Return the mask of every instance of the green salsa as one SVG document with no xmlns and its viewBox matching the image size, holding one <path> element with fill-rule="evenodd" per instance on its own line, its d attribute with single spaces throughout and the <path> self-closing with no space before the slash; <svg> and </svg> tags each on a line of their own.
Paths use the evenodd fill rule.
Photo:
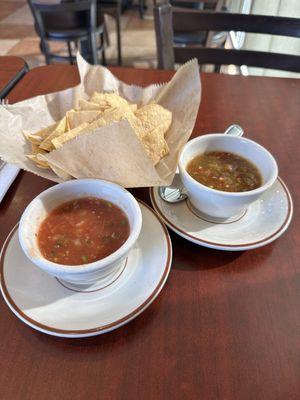
<svg viewBox="0 0 300 400">
<path fill-rule="evenodd" d="M 242 192 L 254 190 L 262 185 L 262 178 L 260 173 L 256 166 L 244 158 L 229 152 L 213 151 L 215 152 L 209 152 L 198 155 L 189 162 L 186 169 L 193 179 L 206 186 L 217 190 L 229 192 Z"/>
</svg>

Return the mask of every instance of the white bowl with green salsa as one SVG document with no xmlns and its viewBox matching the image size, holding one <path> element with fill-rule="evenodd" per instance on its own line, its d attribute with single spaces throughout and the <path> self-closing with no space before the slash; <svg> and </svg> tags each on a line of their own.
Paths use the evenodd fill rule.
<svg viewBox="0 0 300 400">
<path fill-rule="evenodd" d="M 196 210 L 203 214 L 216 219 L 226 219 L 235 218 L 244 213 L 248 205 L 255 201 L 267 190 L 273 185 L 278 175 L 278 169 L 276 161 L 269 151 L 254 141 L 242 137 L 220 134 L 207 134 L 191 140 L 184 147 L 179 158 L 179 169 L 181 178 L 189 197 L 190 201 Z"/>
</svg>

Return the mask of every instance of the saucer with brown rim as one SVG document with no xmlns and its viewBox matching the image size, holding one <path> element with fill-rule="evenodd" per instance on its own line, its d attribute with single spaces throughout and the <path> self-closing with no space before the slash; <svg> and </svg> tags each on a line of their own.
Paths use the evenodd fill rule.
<svg viewBox="0 0 300 400">
<path fill-rule="evenodd" d="M 293 205 L 291 196 L 287 187 L 283 181 L 278 177 L 273 186 L 256 201 L 249 206 L 244 212 L 235 219 L 220 221 L 216 222 L 211 220 L 194 209 L 188 198 L 183 201 L 176 203 L 171 203 L 167 202 L 160 197 L 159 188 L 150 188 L 150 197 L 154 209 L 168 227 L 182 237 L 198 245 L 220 250 L 231 251 L 239 251 L 253 249 L 264 246 L 272 242 L 281 236 L 286 230 L 291 222 L 293 211 Z M 180 179 L 178 174 L 175 179 Z"/>
<path fill-rule="evenodd" d="M 39 268 L 26 257 L 21 248 L 18 237 L 18 225 L 14 227 L 5 242 L 0 256 L 1 291 L 5 301 L 15 315 L 26 324 L 35 329 L 51 335 L 65 337 L 84 337 L 98 335 L 115 329 L 127 323 L 143 312 L 155 299 L 163 288 L 169 274 L 172 260 L 172 247 L 167 229 L 151 208 L 139 201 L 142 213 L 143 223 L 141 233 L 134 246 L 129 253 L 118 275 L 110 284 L 103 287 L 98 285 L 79 290 L 60 281 Z"/>
</svg>

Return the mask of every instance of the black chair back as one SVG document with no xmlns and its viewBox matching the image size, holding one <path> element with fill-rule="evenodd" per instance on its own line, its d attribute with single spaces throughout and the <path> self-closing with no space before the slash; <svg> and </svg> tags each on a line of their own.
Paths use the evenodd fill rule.
<svg viewBox="0 0 300 400">
<path fill-rule="evenodd" d="M 67 1 L 66 0 L 56 4 L 51 3 L 47 4 L 39 2 L 36 0 L 28 0 L 29 5 L 33 14 L 37 31 L 40 36 L 46 38 L 51 32 L 64 31 L 86 30 L 87 34 L 96 30 L 96 16 L 97 0 Z"/>
<path fill-rule="evenodd" d="M 169 69 L 174 67 L 174 62 L 183 63 L 192 58 L 196 57 L 200 64 L 228 65 L 229 64 L 253 66 L 257 67 L 278 69 L 296 72 L 300 72 L 300 56 L 257 51 L 216 48 L 210 48 L 198 46 L 177 46 L 174 43 L 174 33 L 187 32 L 192 32 L 196 30 L 221 31 L 238 31 L 256 33 L 279 35 L 300 38 L 300 19 L 283 17 L 212 12 L 182 8 L 171 7 L 170 4 L 162 4 L 154 8 L 155 23 L 158 58 L 158 64 L 159 68 Z"/>
<path fill-rule="evenodd" d="M 72 64 L 76 58 L 72 55 L 71 42 L 75 42 L 76 48 L 80 42 L 85 49 L 83 52 L 88 59 L 94 64 L 97 63 L 97 50 L 105 51 L 102 38 L 102 45 L 97 49 L 96 38 L 96 34 L 103 34 L 103 25 L 97 24 L 97 0 L 63 0 L 59 3 L 46 3 L 35 0 L 28 0 L 29 5 L 35 21 L 35 28 L 41 39 L 40 47 L 46 59 L 48 65 L 52 59 L 60 59 L 69 60 Z M 48 42 L 52 40 L 67 42 L 68 48 L 69 56 L 65 56 L 51 53 Z"/>
</svg>

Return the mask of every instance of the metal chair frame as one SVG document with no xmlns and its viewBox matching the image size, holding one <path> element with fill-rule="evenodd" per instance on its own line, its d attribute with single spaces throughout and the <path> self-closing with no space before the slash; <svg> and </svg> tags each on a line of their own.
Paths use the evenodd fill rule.
<svg viewBox="0 0 300 400">
<path fill-rule="evenodd" d="M 69 60 L 71 64 L 75 62 L 75 58 L 72 54 L 71 43 L 74 42 L 76 46 L 83 41 L 88 42 L 89 54 L 82 54 L 86 57 L 95 65 L 98 61 L 97 52 L 102 50 L 102 55 L 105 61 L 103 37 L 104 25 L 102 24 L 97 27 L 96 18 L 96 9 L 97 5 L 96 0 L 84 0 L 80 1 L 64 2 L 57 4 L 50 4 L 40 3 L 34 0 L 28 0 L 28 2 L 34 17 L 36 29 L 41 39 L 40 48 L 45 57 L 47 65 L 53 60 L 58 60 L 65 59 Z M 60 32 L 61 37 L 53 37 L 55 30 L 55 26 L 48 28 L 44 22 L 44 16 L 48 14 L 53 16 L 60 13 L 67 13 L 77 15 L 85 12 L 88 16 L 88 23 L 80 28 L 72 27 L 69 29 L 57 29 L 57 32 Z M 53 40 L 67 42 L 69 56 L 64 56 L 56 54 L 50 52 L 48 41 L 55 41 Z M 101 43 L 100 47 L 97 47 L 97 36 L 101 34 Z"/>
</svg>

